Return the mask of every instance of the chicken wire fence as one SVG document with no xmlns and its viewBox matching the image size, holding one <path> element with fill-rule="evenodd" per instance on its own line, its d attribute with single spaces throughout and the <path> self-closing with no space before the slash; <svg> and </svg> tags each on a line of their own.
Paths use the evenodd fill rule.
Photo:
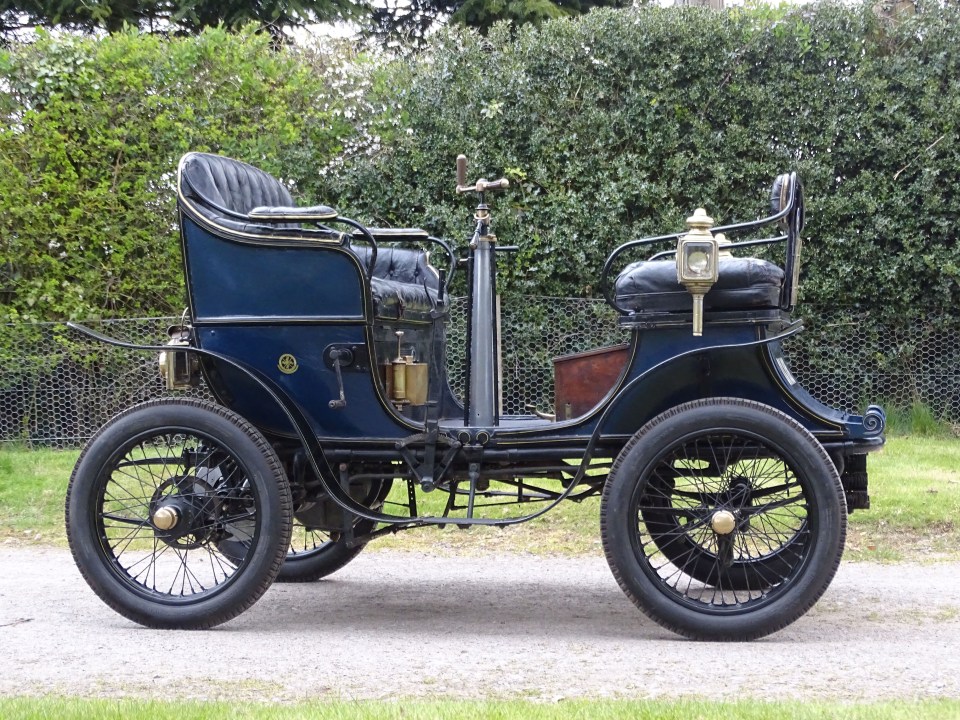
<svg viewBox="0 0 960 720">
<path fill-rule="evenodd" d="M 70 447 L 84 443 L 114 414 L 137 403 L 169 394 L 159 376 L 156 353 L 130 351 L 95 342 L 57 324 L 0 325 L 0 442 L 40 446 Z M 785 349 L 795 376 L 814 396 L 828 405 L 859 414 L 870 401 L 905 410 L 920 402 L 945 422 L 960 423 L 960 321 L 943 318 L 883 325 L 872 320 L 869 314 L 836 309 L 821 313 L 809 308 L 800 313 L 808 330 L 788 340 Z M 533 408 L 547 413 L 553 410 L 553 358 L 626 341 L 629 332 L 617 326 L 616 315 L 602 300 L 570 298 L 504 297 L 501 306 L 501 368 L 503 413 L 522 414 Z M 449 378 L 454 391 L 462 397 L 465 387 L 466 301 L 454 299 L 447 333 Z M 103 333 L 137 343 L 163 344 L 167 328 L 179 317 L 97 321 L 92 325 Z M 203 385 L 185 394 L 196 397 L 211 398 Z"/>
</svg>

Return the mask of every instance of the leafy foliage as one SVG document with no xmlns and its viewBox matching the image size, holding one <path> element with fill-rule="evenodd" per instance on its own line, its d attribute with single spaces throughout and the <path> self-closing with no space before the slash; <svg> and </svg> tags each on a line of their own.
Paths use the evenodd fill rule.
<svg viewBox="0 0 960 720">
<path fill-rule="evenodd" d="M 178 0 L 174 2 L 163 0 L 143 0 L 136 2 L 105 0 L 0 0 L 0 37 L 12 36 L 15 31 L 28 27 L 56 27 L 87 32 L 98 29 L 116 33 L 126 26 L 153 31 L 195 33 L 207 27 L 223 26 L 236 29 L 253 23 L 279 37 L 285 28 L 301 26 L 310 22 L 334 20 L 354 16 L 362 5 L 352 0 L 271 0 L 255 3 L 238 0 Z"/>
<path fill-rule="evenodd" d="M 235 35 L 213 28 L 196 37 L 170 40 L 128 32 L 101 39 L 41 36 L 38 41 L 0 54 L 0 70 L 5 86 L 0 103 L 0 321 L 178 313 L 185 303 L 175 209 L 174 176 L 179 157 L 188 150 L 215 151 L 242 158 L 287 179 L 294 186 L 341 150 L 339 138 L 348 132 L 341 92 L 349 89 L 349 79 L 329 69 L 330 58 L 318 52 L 270 50 L 268 37 L 251 33 Z"/>
<path fill-rule="evenodd" d="M 376 3 L 371 10 L 372 34 L 388 46 L 420 46 L 425 42 L 431 30 L 447 19 L 454 24 L 475 28 L 486 35 L 496 22 L 507 22 L 517 27 L 527 24 L 538 25 L 550 19 L 579 16 L 597 7 L 623 8 L 630 5 L 630 0 L 386 0 Z"/>
<path fill-rule="evenodd" d="M 207 27 L 241 28 L 253 23 L 277 39 L 283 38 L 285 30 L 314 23 L 341 20 L 357 20 L 384 43 L 396 47 L 422 44 L 432 29 L 448 20 L 487 32 L 497 21 L 507 21 L 519 26 L 528 23 L 539 24 L 549 19 L 580 15 L 595 7 L 625 7 L 630 0 L 387 0 L 373 4 L 363 0 L 271 0 L 255 3 L 232 0 L 226 2 L 210 0 L 140 0 L 136 2 L 108 0 L 0 0 L 0 40 L 12 40 L 22 29 L 40 27 L 72 30 L 117 32 L 127 26 L 152 32 L 194 34 Z"/>
<path fill-rule="evenodd" d="M 806 184 L 808 214 L 801 300 L 808 304 L 870 310 L 878 320 L 955 314 L 960 298 L 960 248 L 955 241 L 960 199 L 955 187 L 960 157 L 960 8 L 933 2 L 894 22 L 871 9 L 826 2 L 797 8 L 748 7 L 718 13 L 694 7 L 603 10 L 515 30 L 498 24 L 486 36 L 459 27 L 440 32 L 426 52 L 391 62 L 293 49 L 270 53 L 269 39 L 210 30 L 198 37 L 172 40 L 124 33 L 99 39 L 48 38 L 0 52 L 0 308 L 4 319 L 171 313 L 183 305 L 182 280 L 173 206 L 173 170 L 181 152 L 205 148 L 239 157 L 284 177 L 309 202 L 327 202 L 374 224 L 425 227 L 462 245 L 473 207 L 453 192 L 454 157 L 467 153 L 472 177 L 510 176 L 513 188 L 494 199 L 497 234 L 520 253 L 500 256 L 503 288 L 544 295 L 596 295 L 600 268 L 609 251 L 627 239 L 681 230 L 692 209 L 703 205 L 722 223 L 764 215 L 769 184 L 776 173 L 796 168 Z"/>
<path fill-rule="evenodd" d="M 802 301 L 874 310 L 889 318 L 940 311 L 953 315 L 959 299 L 960 249 L 954 241 L 960 198 L 954 187 L 960 151 L 956 126 L 960 93 L 960 11 L 933 3 L 893 24 L 869 8 L 822 3 L 801 8 L 751 7 L 719 13 L 696 8 L 645 8 L 627 11 L 597 11 L 575 21 L 559 20 L 512 34 L 497 26 L 486 38 L 455 28 L 441 35 L 427 56 L 393 64 L 378 84 L 385 113 L 363 120 L 381 139 L 382 151 L 353 156 L 315 192 L 380 223 L 420 225 L 458 239 L 466 228 L 470 205 L 453 194 L 453 158 L 462 151 L 472 160 L 471 176 L 507 173 L 516 188 L 497 198 L 497 233 L 522 251 L 501 261 L 501 276 L 509 287 L 539 294 L 596 294 L 599 271 L 607 254 L 626 239 L 680 230 L 693 208 L 704 206 L 722 223 L 762 216 L 774 174 L 796 168 L 805 182 L 808 207 Z"/>
</svg>

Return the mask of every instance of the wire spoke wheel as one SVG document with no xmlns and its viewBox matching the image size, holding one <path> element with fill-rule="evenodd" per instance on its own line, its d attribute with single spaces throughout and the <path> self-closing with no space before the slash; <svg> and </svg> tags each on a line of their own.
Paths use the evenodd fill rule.
<svg viewBox="0 0 960 720">
<path fill-rule="evenodd" d="M 152 627 L 207 627 L 226 621 L 253 604 L 273 581 L 285 552 L 290 530 L 290 491 L 278 460 L 266 440 L 242 419 L 219 407 L 192 400 L 166 400 L 143 404 L 116 417 L 87 445 L 74 471 L 67 497 L 67 532 L 77 565 L 90 585 L 111 607 L 133 620 Z"/>
<path fill-rule="evenodd" d="M 290 545 L 283 565 L 277 577 L 277 582 L 312 582 L 326 577 L 342 568 L 359 555 L 366 544 L 348 544 L 344 533 L 337 529 L 343 527 L 342 511 L 338 508 L 331 508 L 332 499 L 320 499 L 320 504 L 308 503 L 294 511 Z M 354 498 L 374 510 L 380 510 L 393 482 L 380 480 L 367 486 L 359 486 Z M 353 538 L 361 538 L 371 533 L 376 523 L 353 516 Z"/>
<path fill-rule="evenodd" d="M 359 555 L 365 544 L 349 544 L 341 531 L 329 529 L 330 518 L 324 512 L 320 517 L 320 526 L 316 525 L 319 519 L 308 508 L 305 512 L 295 511 L 292 520 L 290 543 L 284 560 L 275 582 L 298 583 L 312 582 L 323 578 L 341 569 Z M 217 546 L 221 553 L 233 562 L 238 563 L 247 551 L 248 539 L 238 538 L 228 538 L 218 541 Z M 374 528 L 376 523 L 366 520 L 356 520 L 353 526 L 354 537 L 368 535 Z M 390 484 L 385 482 L 381 494 L 385 496 Z M 379 509 L 383 500 L 377 500 L 374 507 Z"/>
<path fill-rule="evenodd" d="M 771 448 L 761 439 L 740 434 L 704 433 L 667 449 L 650 472 L 650 481 L 635 494 L 638 550 L 674 590 L 683 574 L 702 584 L 702 601 L 714 605 L 736 605 L 747 599 L 756 599 L 773 590 L 791 575 L 806 553 L 811 533 L 806 495 L 796 473 L 775 448 Z M 684 595 L 690 600 L 691 588 Z"/>
<path fill-rule="evenodd" d="M 840 484 L 833 464 L 814 437 L 787 416 L 767 406 L 742 400 L 712 399 L 678 406 L 651 421 L 628 443 L 613 466 L 604 494 L 601 521 L 605 552 L 615 576 L 627 595 L 654 620 L 684 635 L 703 639 L 750 639 L 771 633 L 794 621 L 811 607 L 830 583 L 842 554 L 846 517 Z"/>
<path fill-rule="evenodd" d="M 339 532 L 309 527 L 293 517 L 290 545 L 275 582 L 311 582 L 323 578 L 344 567 L 362 551 L 364 545 L 348 546 Z M 222 554 L 237 564 L 248 550 L 246 541 L 231 538 L 218 542 L 218 548 Z M 368 532 L 373 524 L 361 520 L 354 529 L 357 534 Z"/>
<path fill-rule="evenodd" d="M 306 526 L 295 518 L 292 530 L 290 547 L 285 562 L 296 561 L 324 552 L 339 540 L 339 534 L 332 531 L 312 528 Z"/>
<path fill-rule="evenodd" d="M 342 568 L 362 551 L 364 545 L 347 546 L 340 532 L 310 527 L 298 521 L 295 516 L 290 544 L 284 564 L 277 578 L 277 582 L 309 582 L 323 578 Z M 373 524 L 366 521 L 361 521 L 353 528 L 356 534 L 364 534 L 372 528 Z"/>
</svg>

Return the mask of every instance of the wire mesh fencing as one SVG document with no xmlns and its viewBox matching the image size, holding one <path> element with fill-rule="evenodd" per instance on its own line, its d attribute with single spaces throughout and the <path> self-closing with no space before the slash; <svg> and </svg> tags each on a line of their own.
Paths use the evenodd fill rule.
<svg viewBox="0 0 960 720">
<path fill-rule="evenodd" d="M 878 323 L 866 312 L 837 309 L 821 312 L 808 308 L 803 313 L 805 331 L 786 342 L 785 349 L 795 375 L 813 396 L 828 405 L 853 412 L 862 411 L 868 403 L 877 403 L 893 410 L 908 410 L 917 405 L 925 406 L 937 419 L 955 425 L 960 423 L 960 323 L 957 319 L 933 316 L 920 320 L 904 320 L 894 323 Z"/>
<path fill-rule="evenodd" d="M 169 394 L 160 376 L 157 354 L 122 349 L 91 340 L 59 324 L 20 324 L 4 326 L 0 343 L 0 442 L 18 442 L 30 445 L 69 447 L 84 443 L 112 416 L 133 405 Z M 104 334 L 134 343 L 163 344 L 167 339 L 166 329 L 180 318 L 139 318 L 85 323 Z M 189 391 L 188 395 L 210 398 L 209 392 L 203 386 Z"/>
<path fill-rule="evenodd" d="M 140 402 L 169 395 L 159 375 L 156 354 L 112 347 L 80 336 L 62 325 L 48 324 L 0 325 L 0 442 L 42 446 L 69 447 L 83 444 L 114 414 Z M 835 309 L 823 313 L 808 307 L 801 312 L 808 330 L 786 341 L 786 351 L 795 377 L 820 401 L 843 410 L 860 413 L 870 401 L 902 410 L 921 403 L 943 422 L 960 423 L 960 322 L 945 317 L 882 326 L 867 314 Z M 629 332 L 618 326 L 616 314 L 601 300 L 571 298 L 503 297 L 500 315 L 500 364 L 503 413 L 524 414 L 534 409 L 552 413 L 554 403 L 553 358 L 625 342 Z M 462 397 L 466 384 L 466 300 L 453 299 L 447 333 L 449 374 L 453 390 Z M 166 329 L 180 318 L 147 318 L 103 321 L 91 325 L 106 334 L 136 343 L 161 344 L 167 340 Z M 186 393 L 192 397 L 211 398 L 203 385 Z"/>
</svg>

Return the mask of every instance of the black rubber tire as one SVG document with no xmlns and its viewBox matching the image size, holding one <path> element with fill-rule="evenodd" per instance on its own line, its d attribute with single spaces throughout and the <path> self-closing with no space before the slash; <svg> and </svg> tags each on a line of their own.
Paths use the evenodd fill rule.
<svg viewBox="0 0 960 720">
<path fill-rule="evenodd" d="M 734 398 L 715 398 L 687 403 L 668 410 L 642 427 L 621 451 L 611 469 L 601 501 L 601 535 L 606 558 L 617 581 L 628 597 L 655 622 L 687 638 L 706 640 L 751 640 L 776 632 L 805 614 L 827 589 L 839 565 L 847 532 L 843 491 L 835 466 L 817 440 L 794 419 L 767 405 Z M 766 543 L 782 542 L 775 578 L 757 561 L 732 562 L 733 574 L 757 572 L 767 580 L 761 584 L 743 587 L 722 571 L 720 554 L 693 552 L 705 545 L 704 533 L 714 535 L 719 549 L 721 536 L 712 523 L 718 510 L 730 510 L 738 517 L 735 531 L 722 536 L 732 554 L 750 548 L 744 539 L 764 513 L 788 507 L 796 518 L 778 540 L 775 533 L 766 534 Z M 663 492 L 654 483 L 672 471 L 680 480 L 706 475 L 718 490 L 678 493 L 677 518 L 686 517 L 687 524 L 677 521 L 676 537 L 688 543 L 689 554 L 679 567 L 662 551 L 664 527 L 648 524 L 651 493 Z M 783 501 L 739 505 L 743 496 L 722 488 L 735 470 L 748 463 L 773 463 L 770 477 L 781 477 Z M 694 459 L 728 442 L 726 461 L 714 463 L 717 470 L 700 470 L 708 464 Z M 705 570 L 709 563 L 717 569 L 712 576 Z M 736 451 L 735 462 L 727 463 Z"/>
<path fill-rule="evenodd" d="M 309 518 L 301 518 L 295 511 L 294 516 L 290 547 L 285 561 L 277 577 L 276 582 L 295 583 L 313 582 L 328 576 L 341 569 L 359 555 L 366 544 L 349 547 L 339 534 L 320 530 L 312 530 L 304 524 L 303 520 L 309 523 Z M 374 510 L 380 510 L 392 487 L 392 481 L 385 481 L 372 488 L 369 496 L 359 501 Z M 376 526 L 375 522 L 362 519 L 354 521 L 354 535 L 360 537 L 371 533 Z"/>
<path fill-rule="evenodd" d="M 294 520 L 293 539 L 285 560 L 275 582 L 296 583 L 313 582 L 328 576 L 344 567 L 363 551 L 364 545 L 349 547 L 338 537 L 331 537 L 317 546 L 301 550 L 296 549 L 298 543 L 297 538 L 300 533 L 305 533 L 308 539 L 311 531 L 299 525 Z M 360 520 L 355 527 L 355 534 L 360 535 L 369 533 L 375 525 L 370 521 Z"/>
<path fill-rule="evenodd" d="M 162 399 L 132 407 L 110 420 L 85 447 L 71 476 L 66 499 L 66 528 L 70 547 L 79 570 L 94 592 L 115 611 L 139 624 L 153 628 L 204 629 L 226 622 L 253 605 L 272 584 L 286 555 L 290 540 L 292 503 L 288 481 L 277 456 L 262 434 L 239 416 L 222 407 L 194 399 Z M 202 519 L 191 524 L 191 533 L 169 542 L 151 522 L 156 503 L 174 498 L 193 503 L 191 512 Z M 217 544 L 242 527 L 247 548 L 242 557 L 228 558 L 217 550 Z M 182 565 L 179 593 L 177 573 L 166 589 L 172 565 L 178 574 Z"/>
</svg>

